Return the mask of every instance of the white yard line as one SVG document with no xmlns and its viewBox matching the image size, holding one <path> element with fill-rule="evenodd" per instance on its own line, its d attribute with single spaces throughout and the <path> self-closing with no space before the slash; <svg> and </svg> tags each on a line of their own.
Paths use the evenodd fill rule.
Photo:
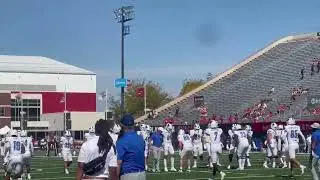
<svg viewBox="0 0 320 180">
<path fill-rule="evenodd" d="M 225 179 L 239 179 L 254 178 L 277 178 L 280 176 L 268 175 L 270 176 L 256 175 L 249 175 L 249 176 L 233 177 L 225 176 Z M 213 180 L 210 178 L 205 177 L 207 178 L 198 178 L 182 179 L 175 179 L 178 180 L 202 180 L 206 179 L 207 180 Z M 303 175 L 305 176 L 298 175 L 293 176 L 296 177 L 311 177 L 311 175 Z M 217 180 L 216 177 L 215 180 Z"/>
<path fill-rule="evenodd" d="M 55 178 L 48 178 L 34 179 L 31 180 L 49 180 L 62 179 L 75 179 L 75 177 L 57 177 Z"/>
</svg>

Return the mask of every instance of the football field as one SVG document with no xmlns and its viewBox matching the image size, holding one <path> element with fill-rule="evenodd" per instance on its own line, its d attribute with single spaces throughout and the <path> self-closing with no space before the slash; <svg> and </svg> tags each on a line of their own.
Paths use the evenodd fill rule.
<svg viewBox="0 0 320 180">
<path fill-rule="evenodd" d="M 225 179 L 248 180 L 265 180 L 286 179 L 290 179 L 288 175 L 290 174 L 289 169 L 282 169 L 278 168 L 274 169 L 266 169 L 262 168 L 262 164 L 265 156 L 263 153 L 251 153 L 251 159 L 252 167 L 247 169 L 243 171 L 238 171 L 234 169 L 230 170 L 226 170 L 227 162 L 227 155 L 223 155 L 221 160 L 220 160 L 223 167 L 220 168 L 226 173 Z M 70 175 L 64 175 L 63 163 L 62 159 L 58 157 L 53 157 L 35 156 L 32 160 L 32 179 L 37 180 L 61 180 L 74 179 L 75 177 L 76 163 L 72 164 L 70 171 Z M 193 169 L 191 173 L 185 172 L 181 173 L 175 172 L 167 172 L 155 173 L 147 172 L 147 180 L 195 180 L 216 179 L 220 179 L 220 177 L 213 178 L 212 175 L 211 170 L 205 167 L 201 168 Z M 310 169 L 306 169 L 305 175 L 300 176 L 300 169 L 295 169 L 295 176 L 291 179 L 312 180 Z M 299 155 L 298 157 L 304 165 L 308 166 L 308 155 Z M 178 169 L 179 167 L 179 158 L 177 157 L 175 161 L 175 168 Z M 149 168 L 152 167 L 151 159 L 149 163 Z M 163 161 L 161 161 L 161 167 L 163 167 Z M 237 162 L 234 162 L 235 167 Z M 2 176 L 4 171 L 1 171 Z M 74 160 L 76 162 L 76 157 Z"/>
</svg>

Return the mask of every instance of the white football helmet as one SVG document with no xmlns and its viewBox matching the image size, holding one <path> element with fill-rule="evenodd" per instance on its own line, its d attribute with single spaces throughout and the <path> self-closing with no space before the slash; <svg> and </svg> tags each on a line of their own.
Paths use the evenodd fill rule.
<svg viewBox="0 0 320 180">
<path fill-rule="evenodd" d="M 275 123 L 271 123 L 271 129 L 276 130 L 277 128 L 277 124 Z"/>
<path fill-rule="evenodd" d="M 194 124 L 194 129 L 197 130 L 201 129 L 200 128 L 200 125 L 197 123 Z"/>
<path fill-rule="evenodd" d="M 115 134 L 119 134 L 121 130 L 121 126 L 118 124 L 116 122 L 111 130 L 111 132 Z"/>
<path fill-rule="evenodd" d="M 172 132 L 173 132 L 174 129 L 172 124 L 168 123 L 165 127 L 166 130 Z"/>
<path fill-rule="evenodd" d="M 232 126 L 231 130 L 236 130 L 237 128 L 237 124 L 232 124 Z"/>
<path fill-rule="evenodd" d="M 242 129 L 242 126 L 239 124 L 236 125 L 236 130 L 238 130 Z"/>
<path fill-rule="evenodd" d="M 71 132 L 67 130 L 65 132 L 65 136 L 67 137 L 71 137 Z"/>
<path fill-rule="evenodd" d="M 285 129 L 284 128 L 283 125 L 278 125 L 278 129 L 281 130 Z"/>
<path fill-rule="evenodd" d="M 146 129 L 146 125 L 144 124 L 140 124 L 140 131 L 145 131 Z"/>
<path fill-rule="evenodd" d="M 163 132 L 164 130 L 164 128 L 162 127 L 158 127 L 158 131 Z"/>
<path fill-rule="evenodd" d="M 289 118 L 287 122 L 288 125 L 295 125 L 295 119 L 291 118 Z"/>
<path fill-rule="evenodd" d="M 27 131 L 26 130 L 22 130 L 20 136 L 23 137 L 27 137 Z"/>
<path fill-rule="evenodd" d="M 150 125 L 146 125 L 146 131 L 151 132 L 152 130 Z"/>
<path fill-rule="evenodd" d="M 218 127 L 218 122 L 213 120 L 212 122 L 211 120 L 210 127 L 211 128 L 213 129 Z"/>
<path fill-rule="evenodd" d="M 89 132 L 90 134 L 94 134 L 95 132 L 95 128 L 96 127 L 93 126 L 89 127 Z"/>
<path fill-rule="evenodd" d="M 253 128 L 249 125 L 246 125 L 246 128 L 245 129 L 249 131 L 253 130 L 251 129 Z"/>
<path fill-rule="evenodd" d="M 10 132 L 10 135 L 11 137 L 18 136 L 18 134 L 17 130 L 12 129 Z"/>
</svg>

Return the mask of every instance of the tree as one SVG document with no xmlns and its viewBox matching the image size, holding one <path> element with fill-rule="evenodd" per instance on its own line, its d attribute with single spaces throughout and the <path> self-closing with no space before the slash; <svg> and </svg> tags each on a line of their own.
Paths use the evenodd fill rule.
<svg viewBox="0 0 320 180">
<path fill-rule="evenodd" d="M 206 80 L 207 78 L 207 81 L 211 80 L 213 78 L 213 74 L 210 72 L 208 72 L 207 75 Z"/>
<path fill-rule="evenodd" d="M 115 98 L 114 96 L 109 96 L 108 101 L 108 105 L 109 109 L 115 114 L 113 114 L 115 119 L 119 119 L 120 117 L 121 110 L 120 107 L 120 100 Z"/>
<path fill-rule="evenodd" d="M 180 92 L 180 96 L 181 96 L 195 89 L 204 84 L 204 81 L 200 79 L 200 80 L 193 79 L 189 80 L 187 79 L 185 80 L 184 80 L 181 91 Z"/>
<path fill-rule="evenodd" d="M 143 115 L 144 115 L 144 97 L 138 97 L 136 93 L 136 90 L 144 87 L 144 83 L 146 83 L 147 108 L 152 110 L 157 108 L 167 103 L 172 100 L 168 93 L 164 91 L 162 87 L 158 84 L 154 82 L 141 79 L 136 79 L 138 80 L 133 80 L 131 86 L 126 90 L 125 95 L 125 112 L 128 112 L 132 114 L 136 117 Z M 114 111 L 116 119 L 117 118 L 119 118 L 120 112 L 120 101 L 116 100 L 112 97 L 113 98 L 109 100 L 111 109 Z"/>
</svg>

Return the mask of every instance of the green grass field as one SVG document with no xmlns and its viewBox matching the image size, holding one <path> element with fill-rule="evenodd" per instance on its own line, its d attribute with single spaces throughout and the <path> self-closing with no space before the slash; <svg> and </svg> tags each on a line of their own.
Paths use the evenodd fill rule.
<svg viewBox="0 0 320 180">
<path fill-rule="evenodd" d="M 281 168 L 273 169 L 266 169 L 262 168 L 263 159 L 266 156 L 262 153 L 251 153 L 251 159 L 252 167 L 247 169 L 243 171 L 231 170 L 226 170 L 227 162 L 227 155 L 222 155 L 221 164 L 225 166 L 220 168 L 227 174 L 225 179 L 250 180 L 264 180 L 287 179 L 291 179 L 287 176 L 291 173 L 288 169 L 279 169 Z M 35 156 L 32 160 L 32 179 L 37 180 L 57 180 L 74 179 L 75 177 L 76 163 L 73 164 L 70 170 L 70 175 L 64 175 L 63 163 L 62 159 L 58 157 L 53 157 Z M 212 178 L 211 171 L 207 168 L 199 168 L 197 169 L 192 169 L 191 173 L 183 172 L 185 173 L 171 172 L 166 173 L 164 172 L 159 173 L 155 173 L 147 172 L 147 180 L 189 180 L 220 179 L 220 177 Z M 300 176 L 300 170 L 296 168 L 295 173 L 295 177 L 292 179 L 307 180 L 312 180 L 311 172 L 308 168 L 303 176 Z M 308 155 L 299 155 L 298 157 L 304 165 L 308 165 Z M 177 170 L 179 167 L 179 161 L 178 156 L 175 161 L 175 166 Z M 1 180 L 3 176 L 3 171 L 1 171 Z M 150 160 L 149 169 L 152 164 Z M 161 164 L 163 167 L 163 160 Z"/>
</svg>

